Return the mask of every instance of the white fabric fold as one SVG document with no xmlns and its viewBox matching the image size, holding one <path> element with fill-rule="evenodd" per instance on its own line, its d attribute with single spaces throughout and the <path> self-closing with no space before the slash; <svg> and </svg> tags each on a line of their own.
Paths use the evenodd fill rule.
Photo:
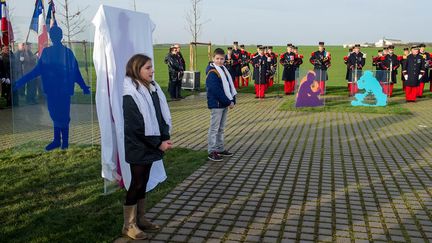
<svg viewBox="0 0 432 243">
<path fill-rule="evenodd" d="M 149 91 L 146 87 L 139 83 L 138 90 L 130 77 L 125 77 L 124 82 L 123 96 L 128 95 L 132 97 L 144 119 L 145 136 L 160 136 L 160 131 L 152 98 Z M 155 81 L 154 87 L 159 97 L 160 104 L 161 110 L 162 115 L 165 122 L 169 127 L 171 132 L 172 123 L 171 125 L 171 117 L 167 101 L 159 85 Z"/>
<path fill-rule="evenodd" d="M 215 68 L 220 75 L 222 80 L 222 84 L 223 86 L 224 92 L 228 99 L 233 100 L 234 96 L 237 94 L 236 90 L 234 86 L 232 78 L 228 70 L 225 66 L 218 66 L 213 64 Z"/>
</svg>

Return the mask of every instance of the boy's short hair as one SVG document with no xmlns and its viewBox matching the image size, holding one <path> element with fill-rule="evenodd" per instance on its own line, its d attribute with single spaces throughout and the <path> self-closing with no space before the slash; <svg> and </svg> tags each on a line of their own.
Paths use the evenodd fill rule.
<svg viewBox="0 0 432 243">
<path fill-rule="evenodd" d="M 224 50 L 220 48 L 216 48 L 213 53 L 213 57 L 215 57 L 217 55 L 225 55 L 225 54 Z"/>
</svg>

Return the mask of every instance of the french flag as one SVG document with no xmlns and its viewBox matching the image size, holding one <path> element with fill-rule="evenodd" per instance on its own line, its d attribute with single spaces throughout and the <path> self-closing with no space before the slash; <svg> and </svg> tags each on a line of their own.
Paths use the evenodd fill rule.
<svg viewBox="0 0 432 243">
<path fill-rule="evenodd" d="M 42 0 L 36 0 L 34 13 L 33 14 L 32 20 L 30 24 L 30 29 L 34 31 L 38 34 L 38 55 L 41 56 L 43 49 L 43 48 L 48 46 L 48 36 L 47 29 L 45 21 L 45 16 L 44 12 L 45 12 Z"/>
<path fill-rule="evenodd" d="M 13 33 L 12 26 L 9 19 L 9 14 L 7 6 L 5 0 L 2 0 L 1 3 L 0 7 L 1 19 L 1 23 L 2 41 L 3 45 L 8 45 L 12 42 L 14 41 L 14 37 Z"/>
<path fill-rule="evenodd" d="M 57 23 L 55 17 L 55 7 L 54 2 L 53 0 L 49 0 L 48 5 L 48 9 L 47 13 L 46 22 L 47 31 L 49 34 L 51 26 L 57 26 Z"/>
</svg>

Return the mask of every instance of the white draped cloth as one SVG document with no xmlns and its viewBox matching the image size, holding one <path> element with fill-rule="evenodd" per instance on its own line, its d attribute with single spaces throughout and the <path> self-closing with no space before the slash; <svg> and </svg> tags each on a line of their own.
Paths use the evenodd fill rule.
<svg viewBox="0 0 432 243">
<path fill-rule="evenodd" d="M 126 66 L 127 61 L 135 54 L 140 53 L 147 55 L 153 59 L 153 49 L 152 36 L 155 26 L 148 14 L 101 5 L 98 10 L 92 22 L 95 28 L 93 59 L 97 77 L 96 90 L 96 105 L 101 137 L 102 177 L 110 181 L 114 181 L 122 179 L 126 188 L 129 188 L 131 177 L 129 164 L 125 160 L 124 137 L 124 126 L 122 105 L 123 97 L 123 82 L 125 78 Z M 147 187 L 147 191 L 151 190 L 166 179 L 166 174 L 162 159 L 161 161 L 154 162 L 150 173 L 150 177 Z M 122 172 L 118 174 L 118 169 Z"/>
</svg>

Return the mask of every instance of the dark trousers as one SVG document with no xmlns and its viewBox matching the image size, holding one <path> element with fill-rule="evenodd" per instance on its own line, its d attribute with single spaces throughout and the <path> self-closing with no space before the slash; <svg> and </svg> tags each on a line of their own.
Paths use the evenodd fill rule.
<svg viewBox="0 0 432 243">
<path fill-rule="evenodd" d="M 146 189 L 151 169 L 152 163 L 147 163 L 149 164 L 130 164 L 131 176 L 131 182 L 128 192 L 127 190 L 125 205 L 133 205 L 137 204 L 137 200 L 144 199 L 146 194 Z"/>
<path fill-rule="evenodd" d="M 181 97 L 181 80 L 171 80 L 173 81 L 169 81 L 168 89 L 171 99 L 177 99 Z"/>
<path fill-rule="evenodd" d="M 12 105 L 12 99 L 11 90 L 11 86 L 10 84 L 2 83 L 1 97 L 5 98 L 6 100 L 6 106 L 8 107 Z"/>
</svg>

